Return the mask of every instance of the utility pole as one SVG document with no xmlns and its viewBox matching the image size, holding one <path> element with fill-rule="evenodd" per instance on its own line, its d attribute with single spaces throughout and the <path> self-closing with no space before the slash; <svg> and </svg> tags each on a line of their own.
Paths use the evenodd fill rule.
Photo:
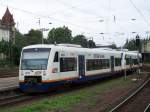
<svg viewBox="0 0 150 112">
<path fill-rule="evenodd" d="M 43 33 L 44 31 L 48 31 L 50 29 L 42 28 L 40 29 L 39 29 L 42 33 L 42 44 L 44 44 L 44 41 L 43 36 L 44 38 Z"/>
<path fill-rule="evenodd" d="M 39 26 L 39 29 L 37 30 L 41 31 L 42 34 L 41 43 L 44 44 L 44 36 L 43 32 L 46 31 L 50 30 L 47 28 L 41 28 L 41 21 L 39 17 L 37 22 Z M 53 24 L 51 22 L 48 24 Z"/>
<path fill-rule="evenodd" d="M 138 34 L 137 33 L 136 40 L 136 44 L 138 52 L 137 56 L 138 58 L 138 75 L 140 72 L 140 60 L 139 56 L 140 50 L 140 38 Z"/>
<path fill-rule="evenodd" d="M 41 23 L 40 18 L 38 18 L 38 22 L 37 22 L 39 26 L 39 30 L 41 27 Z"/>
</svg>

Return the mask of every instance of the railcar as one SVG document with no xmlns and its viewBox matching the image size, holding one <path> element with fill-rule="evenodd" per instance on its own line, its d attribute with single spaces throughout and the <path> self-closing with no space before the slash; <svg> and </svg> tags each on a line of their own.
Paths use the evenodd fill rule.
<svg viewBox="0 0 150 112">
<path fill-rule="evenodd" d="M 20 60 L 19 75 L 19 85 L 21 90 L 25 92 L 43 92 L 48 91 L 52 88 L 60 86 L 65 84 L 66 83 L 77 83 L 104 78 L 110 76 L 118 74 L 116 73 L 121 73 L 124 69 L 129 70 L 137 69 L 139 66 L 138 59 L 141 58 L 141 54 L 137 53 L 138 52 L 120 51 L 109 49 L 93 48 L 95 49 L 83 48 L 79 46 L 67 44 L 65 45 L 62 44 L 58 45 L 47 45 L 43 44 L 41 45 L 31 45 L 23 48 L 22 51 Z"/>
</svg>

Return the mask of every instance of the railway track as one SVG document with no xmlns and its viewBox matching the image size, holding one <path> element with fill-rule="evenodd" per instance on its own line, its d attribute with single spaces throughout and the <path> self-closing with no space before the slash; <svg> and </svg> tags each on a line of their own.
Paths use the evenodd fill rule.
<svg viewBox="0 0 150 112">
<path fill-rule="evenodd" d="M 21 95 L 21 93 L 17 95 L 8 96 L 10 97 L 1 98 L 0 101 L 0 107 L 3 107 L 9 105 L 13 105 L 18 102 L 24 101 L 25 100 L 30 99 L 30 97 L 22 93 Z"/>
<path fill-rule="evenodd" d="M 150 112 L 150 95 L 149 97 L 150 89 L 150 76 L 139 88 L 128 97 L 123 101 L 116 106 L 112 109 L 111 108 L 110 112 Z"/>
<path fill-rule="evenodd" d="M 150 104 L 145 108 L 144 112 L 150 112 Z"/>
<path fill-rule="evenodd" d="M 56 89 L 50 91 L 50 92 L 45 93 L 29 94 L 23 93 L 18 89 L 20 88 L 17 88 L 11 91 L 8 90 L 7 92 L 3 93 L 0 92 L 0 108 L 7 107 L 11 105 L 11 106 L 15 105 L 14 106 L 17 104 L 22 103 L 22 104 L 27 101 L 37 100 L 47 97 L 51 97 L 58 96 L 65 93 L 74 91 L 84 88 L 95 85 L 97 83 L 89 83 L 91 84 L 76 85 L 70 86 L 72 85 L 65 85 L 61 87 L 57 88 L 54 88 Z M 8 96 L 7 94 L 8 92 Z"/>
<path fill-rule="evenodd" d="M 56 91 L 52 91 L 48 93 L 34 94 L 25 94 L 20 91 L 18 87 L 15 88 L 11 90 L 7 90 L 4 92 L 5 91 L 0 91 L 0 108 L 3 107 L 7 107 L 8 105 L 10 106 L 11 104 L 11 106 L 22 103 L 22 104 L 27 101 L 36 100 L 38 100 L 45 97 L 52 97 L 60 95 L 64 93 L 65 93 L 78 90 L 84 88 L 91 86 L 92 86 L 98 83 L 102 83 L 109 80 L 111 80 L 113 79 L 108 79 L 108 80 L 104 80 L 100 82 L 99 81 L 86 84 L 80 85 L 75 86 L 77 85 L 70 86 L 69 84 L 69 86 L 67 85 L 63 86 L 60 90 L 60 88 L 55 90 Z"/>
<path fill-rule="evenodd" d="M 12 87 L 14 86 L 10 87 L 6 88 L 8 87 L 1 89 L 0 90 L 0 107 L 2 107 L 2 106 L 7 104 L 12 101 L 14 100 L 12 99 L 16 100 L 20 97 L 24 95 L 20 90 L 18 86 L 16 86 Z"/>
<path fill-rule="evenodd" d="M 8 71 L 10 72 L 3 72 L 0 74 L 0 78 L 10 77 L 14 77 L 18 76 L 18 72 L 14 71 L 15 72 Z"/>
<path fill-rule="evenodd" d="M 7 90 L 6 88 L 6 91 L 0 91 L 0 108 L 5 107 L 7 107 L 11 105 L 11 106 L 21 103 L 25 103 L 23 102 L 34 100 L 38 100 L 45 97 L 52 97 L 60 95 L 65 93 L 74 91 L 84 88 L 91 86 L 94 86 L 95 84 L 102 83 L 109 80 L 113 80 L 110 78 L 106 79 L 108 80 L 104 80 L 100 82 L 99 81 L 95 81 L 90 83 L 77 84 L 73 85 L 65 85 L 61 87 L 57 88 L 56 88 L 53 90 L 47 93 L 33 94 L 25 94 L 20 91 L 19 88 L 15 88 L 11 90 Z"/>
</svg>

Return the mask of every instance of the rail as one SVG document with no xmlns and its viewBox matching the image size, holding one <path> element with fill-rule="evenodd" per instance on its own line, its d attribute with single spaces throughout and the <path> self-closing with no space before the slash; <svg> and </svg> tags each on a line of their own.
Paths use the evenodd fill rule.
<svg viewBox="0 0 150 112">
<path fill-rule="evenodd" d="M 150 108 L 150 104 L 145 108 L 144 112 L 148 112 L 148 111 Z"/>
<path fill-rule="evenodd" d="M 122 106 L 134 96 L 138 93 L 147 85 L 150 80 L 150 78 L 148 78 L 139 88 L 128 97 L 122 102 L 120 103 L 111 110 L 110 111 L 110 112 L 114 112 L 118 110 L 116 109 L 118 109 Z"/>
</svg>

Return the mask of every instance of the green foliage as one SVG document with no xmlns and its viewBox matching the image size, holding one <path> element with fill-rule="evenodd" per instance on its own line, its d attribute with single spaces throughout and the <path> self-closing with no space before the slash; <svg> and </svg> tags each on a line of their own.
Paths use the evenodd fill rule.
<svg viewBox="0 0 150 112">
<path fill-rule="evenodd" d="M 42 40 L 42 32 L 38 30 L 36 30 L 32 29 L 28 32 L 29 33 L 24 35 L 28 45 L 39 44 L 41 44 Z"/>
<path fill-rule="evenodd" d="M 17 46 L 16 44 L 12 46 L 12 50 L 13 54 L 12 53 L 13 57 L 13 64 L 18 65 L 19 65 L 20 57 L 21 52 L 22 48 Z"/>
<path fill-rule="evenodd" d="M 60 43 L 71 43 L 81 45 L 83 47 L 88 47 L 92 48 L 96 46 L 94 42 L 92 40 L 88 41 L 84 35 L 77 35 L 74 37 L 72 37 L 72 33 L 70 29 L 67 29 L 69 28 L 64 26 L 62 27 L 54 28 L 51 30 L 50 31 L 48 35 L 47 43 L 53 44 L 55 43 L 59 44 Z"/>
<path fill-rule="evenodd" d="M 42 35 L 41 31 L 32 29 L 28 32 L 28 34 L 23 35 L 18 31 L 16 31 L 15 44 L 13 45 L 12 46 L 13 63 L 13 64 L 18 65 L 19 65 L 20 56 L 22 48 L 25 46 L 35 44 L 40 44 L 42 39 Z"/>
<path fill-rule="evenodd" d="M 0 41 L 0 53 L 6 54 L 8 63 L 14 64 L 17 65 L 19 64 L 20 57 L 21 51 L 24 46 L 36 44 L 41 44 L 42 42 L 42 32 L 38 30 L 31 29 L 28 33 L 23 35 L 17 29 L 15 32 L 15 44 L 12 44 L 12 42 L 8 42 L 4 41 L 5 40 Z M 48 37 L 47 39 L 43 39 L 44 43 L 47 44 L 54 44 L 56 42 L 57 44 L 62 43 L 69 43 L 78 44 L 84 47 L 88 47 L 92 48 L 96 46 L 95 45 L 94 41 L 90 40 L 88 41 L 84 35 L 77 35 L 74 37 L 72 37 L 72 32 L 68 27 L 64 26 L 62 27 L 54 28 L 49 32 Z M 4 60 L 3 64 L 5 61 L 4 59 L 3 62 Z M 0 61 L 2 62 L 2 60 Z"/>
<path fill-rule="evenodd" d="M 93 40 L 89 40 L 88 43 L 88 47 L 91 48 L 95 48 L 96 46 L 94 41 Z"/>
<path fill-rule="evenodd" d="M 139 50 L 141 53 L 142 44 L 146 44 L 149 40 L 150 42 L 150 38 L 141 39 L 141 37 L 138 43 L 138 45 L 137 47 L 136 40 L 137 39 L 133 39 L 129 40 L 127 39 L 125 44 L 124 47 L 125 48 L 131 50 Z"/>
<path fill-rule="evenodd" d="M 23 106 L 19 106 L 15 108 L 6 108 L 3 112 L 38 112 L 60 112 L 58 111 L 66 112 L 70 112 L 71 107 L 72 107 L 84 101 L 86 101 L 90 107 L 93 106 L 94 108 L 97 103 L 97 101 L 94 97 L 101 94 L 102 95 L 109 92 L 114 89 L 117 90 L 120 88 L 122 88 L 126 89 L 127 87 L 135 85 L 135 83 L 131 80 L 131 76 L 129 76 L 126 81 L 124 81 L 124 77 L 119 78 L 107 81 L 106 81 L 103 83 L 97 84 L 87 88 L 84 88 L 80 89 L 77 91 L 70 92 L 63 94 L 48 98 L 44 98 L 38 101 L 37 100 L 35 104 L 33 101 L 33 103 Z M 92 104 L 91 102 L 92 100 Z"/>
<path fill-rule="evenodd" d="M 3 40 L 0 42 L 0 54 L 4 56 L 3 59 L 0 59 L 0 67 L 2 67 L 2 68 L 9 64 L 9 59 L 8 61 L 9 57 L 8 59 L 9 55 L 10 47 L 10 43 Z"/>
<path fill-rule="evenodd" d="M 114 44 L 110 45 L 110 48 L 114 49 L 118 49 L 117 48 L 116 44 L 112 43 Z"/>
<path fill-rule="evenodd" d="M 94 41 L 92 40 L 87 40 L 87 38 L 83 35 L 77 35 L 73 38 L 72 43 L 80 45 L 83 47 L 88 48 L 95 48 L 96 46 Z"/>
<path fill-rule="evenodd" d="M 54 44 L 56 41 L 57 44 L 62 43 L 71 43 L 72 39 L 72 34 L 70 29 L 67 29 L 69 28 L 64 26 L 62 27 L 54 28 L 49 32 L 48 37 L 48 43 Z"/>
<path fill-rule="evenodd" d="M 83 47 L 88 47 L 88 42 L 85 36 L 83 35 L 76 35 L 73 39 L 73 43 L 76 44 L 78 44 L 82 46 Z"/>
<path fill-rule="evenodd" d="M 9 42 L 7 42 L 3 40 L 0 42 L 0 53 L 5 53 L 3 54 L 8 55 L 9 51 L 9 46 L 10 46 Z"/>
<path fill-rule="evenodd" d="M 126 40 L 126 42 L 124 46 L 124 48 L 128 49 L 129 50 L 137 50 L 136 43 L 135 39 L 131 39 L 130 41 Z"/>
<path fill-rule="evenodd" d="M 15 34 L 15 43 L 16 44 L 12 45 L 12 56 L 13 64 L 18 65 L 19 65 L 20 55 L 21 55 L 21 51 L 23 47 L 28 45 L 27 41 L 24 35 L 23 35 L 18 31 L 16 31 Z"/>
<path fill-rule="evenodd" d="M 17 46 L 22 48 L 22 47 L 27 45 L 27 41 L 24 35 L 23 35 L 18 31 L 16 31 L 15 34 L 15 44 L 17 44 Z"/>
</svg>

